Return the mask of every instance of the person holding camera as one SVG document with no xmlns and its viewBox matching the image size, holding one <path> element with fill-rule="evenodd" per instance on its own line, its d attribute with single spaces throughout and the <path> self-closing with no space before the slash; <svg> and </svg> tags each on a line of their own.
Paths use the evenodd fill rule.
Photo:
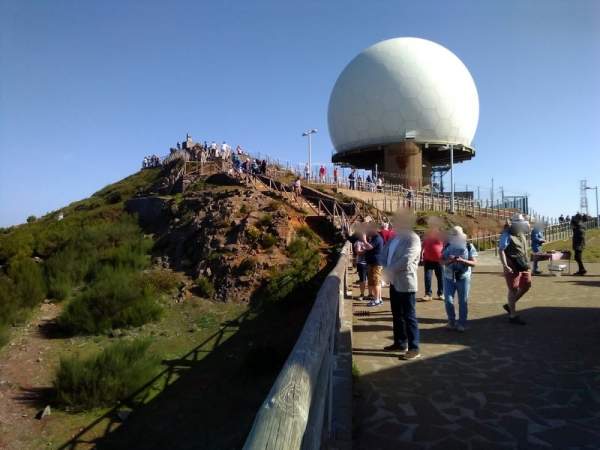
<svg viewBox="0 0 600 450">
<path fill-rule="evenodd" d="M 444 300 L 448 321 L 447 328 L 461 332 L 465 332 L 468 313 L 468 300 L 470 288 L 471 272 L 471 268 L 475 266 L 477 262 L 476 258 L 478 255 L 476 249 L 471 243 L 467 242 L 467 237 L 461 226 L 453 226 L 448 233 L 448 241 L 445 245 L 442 251 L 442 264 L 444 267 Z M 455 293 L 457 294 L 459 306 L 459 317 L 457 322 L 454 304 Z"/>
<path fill-rule="evenodd" d="M 504 275 L 508 288 L 507 304 L 503 305 L 504 310 L 509 314 L 509 322 L 512 324 L 525 325 L 525 323 L 516 313 L 516 303 L 531 287 L 532 274 L 529 267 L 527 250 L 528 246 L 526 236 L 529 232 L 530 227 L 528 222 L 524 218 L 522 214 L 515 213 L 510 222 L 501 235 L 499 243 L 499 255 L 504 271 Z"/>
</svg>

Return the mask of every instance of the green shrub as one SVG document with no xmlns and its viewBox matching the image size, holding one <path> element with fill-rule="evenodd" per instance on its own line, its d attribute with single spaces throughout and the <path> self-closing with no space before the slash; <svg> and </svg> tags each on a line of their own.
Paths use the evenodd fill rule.
<svg viewBox="0 0 600 450">
<path fill-rule="evenodd" d="M 215 293 L 215 289 L 213 284 L 207 277 L 203 276 L 199 276 L 196 280 L 197 289 L 198 293 L 201 297 L 209 298 L 213 297 Z"/>
<path fill-rule="evenodd" d="M 183 281 L 181 275 L 170 270 L 153 269 L 153 270 L 149 271 L 142 274 L 142 283 L 151 285 L 156 291 L 163 293 L 171 293 L 180 286 Z"/>
<path fill-rule="evenodd" d="M 272 247 L 277 243 L 277 239 L 275 235 L 268 233 L 266 233 L 262 235 L 261 240 L 261 245 L 264 249 L 268 249 Z"/>
<path fill-rule="evenodd" d="M 29 216 L 28 216 L 26 220 L 27 220 L 27 223 L 32 223 L 36 221 L 37 219 L 35 215 L 31 215 Z"/>
<path fill-rule="evenodd" d="M 58 300 L 63 300 L 67 298 L 70 294 L 72 290 L 72 286 L 71 282 L 65 274 L 60 273 L 55 277 L 49 278 L 48 283 L 48 293 L 49 297 Z"/>
<path fill-rule="evenodd" d="M 273 218 L 271 214 L 263 214 L 257 223 L 258 227 L 265 228 L 271 226 L 273 221 Z"/>
<path fill-rule="evenodd" d="M 239 264 L 237 268 L 237 273 L 240 275 L 247 275 L 254 272 L 256 269 L 258 264 L 256 259 L 251 257 L 247 257 L 242 260 Z"/>
<path fill-rule="evenodd" d="M 10 334 L 10 330 L 8 325 L 0 322 L 0 348 L 1 348 L 9 342 Z"/>
<path fill-rule="evenodd" d="M 297 229 L 296 233 L 298 237 L 307 239 L 310 242 L 314 243 L 318 243 L 320 240 L 319 236 L 308 226 L 307 225 L 303 225 Z"/>
<path fill-rule="evenodd" d="M 273 212 L 278 210 L 281 208 L 282 204 L 280 201 L 276 200 L 271 200 L 273 201 L 270 201 L 267 207 L 268 210 L 273 211 Z"/>
<path fill-rule="evenodd" d="M 249 225 L 246 229 L 245 233 L 249 241 L 253 243 L 258 242 L 261 236 L 261 233 L 259 229 L 251 225 Z"/>
<path fill-rule="evenodd" d="M 0 238 L 0 263 L 6 263 L 10 259 L 17 255 L 26 256 L 31 256 L 33 252 L 34 242 L 34 236 L 29 230 L 22 228 L 17 228 L 13 231 L 2 235 Z"/>
<path fill-rule="evenodd" d="M 162 308 L 155 299 L 155 292 L 152 287 L 143 283 L 140 276 L 132 272 L 105 267 L 98 275 L 97 279 L 84 291 L 70 302 L 63 311 L 58 320 L 59 324 L 65 331 L 75 334 L 96 334 L 106 332 L 111 329 L 132 326 L 140 326 L 148 322 L 156 320 L 160 317 Z"/>
<path fill-rule="evenodd" d="M 45 297 L 46 293 L 46 285 L 42 270 L 40 268 L 38 263 L 34 262 L 31 258 L 23 256 L 16 256 L 10 260 L 9 264 L 8 275 L 13 281 L 15 287 L 14 296 L 18 299 L 21 306 L 28 308 L 38 305 Z"/>
<path fill-rule="evenodd" d="M 56 394 L 57 403 L 61 406 L 73 410 L 80 410 L 112 405 L 126 398 L 153 376 L 158 362 L 157 358 L 148 352 L 149 342 L 142 340 L 128 342 L 124 341 L 118 342 L 107 347 L 100 353 L 91 357 L 83 358 L 76 356 L 61 358 L 59 366 L 55 374 L 53 384 Z"/>
<path fill-rule="evenodd" d="M 300 286 L 310 281 L 319 272 L 320 259 L 320 255 L 314 246 L 307 240 L 303 238 L 297 238 L 292 241 L 288 247 L 287 251 L 291 261 L 283 270 L 280 268 L 272 272 L 270 279 L 259 294 L 259 299 L 264 302 L 274 302 L 282 300 Z"/>
<path fill-rule="evenodd" d="M 7 276 L 0 274 L 0 324 L 11 324 L 15 320 L 20 303 L 19 300 L 14 298 L 16 294 L 15 290 L 15 286 L 12 280 Z"/>
</svg>

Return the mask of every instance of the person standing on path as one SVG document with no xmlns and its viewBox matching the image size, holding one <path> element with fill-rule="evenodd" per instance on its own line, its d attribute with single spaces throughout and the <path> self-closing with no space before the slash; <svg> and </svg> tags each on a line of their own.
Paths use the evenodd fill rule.
<svg viewBox="0 0 600 450">
<path fill-rule="evenodd" d="M 423 241 L 421 259 L 423 262 L 424 272 L 425 295 L 420 301 L 428 301 L 432 300 L 432 277 L 434 272 L 437 280 L 437 294 L 436 299 L 443 300 L 443 288 L 442 267 L 441 263 L 443 246 L 442 234 L 437 224 L 431 226 L 426 233 Z"/>
<path fill-rule="evenodd" d="M 573 230 L 572 243 L 572 247 L 574 251 L 574 258 L 578 265 L 578 271 L 573 275 L 584 276 L 587 272 L 582 260 L 582 254 L 585 248 L 585 227 L 581 219 L 579 220 L 573 220 L 571 224 Z"/>
<path fill-rule="evenodd" d="M 542 252 L 542 245 L 546 242 L 544 238 L 543 232 L 544 228 L 544 223 L 538 222 L 534 224 L 533 229 L 531 233 L 531 247 L 532 253 L 536 254 Z M 542 273 L 538 268 L 538 261 L 534 256 L 533 263 L 533 275 L 541 275 Z"/>
<path fill-rule="evenodd" d="M 375 223 L 369 223 L 367 231 L 368 240 L 366 243 L 366 250 L 365 257 L 368 268 L 368 284 L 371 301 L 366 306 L 372 307 L 383 305 L 381 284 L 382 280 L 383 260 L 382 256 L 384 245 L 383 239 L 379 233 Z"/>
<path fill-rule="evenodd" d="M 473 245 L 467 241 L 467 237 L 461 226 L 453 226 L 448 235 L 448 241 L 442 252 L 442 263 L 444 266 L 444 294 L 445 306 L 448 319 L 447 328 L 461 332 L 465 332 L 468 313 L 468 302 L 471 279 L 471 268 L 476 265 L 477 252 Z M 459 305 L 459 318 L 457 322 L 454 304 L 455 293 L 457 294 Z"/>
<path fill-rule="evenodd" d="M 357 300 L 363 300 L 365 297 L 365 290 L 367 283 L 367 278 L 368 268 L 365 255 L 367 246 L 366 243 L 367 243 L 365 233 L 359 230 L 355 234 L 356 240 L 353 245 L 353 252 L 356 258 L 356 268 L 359 279 L 359 283 L 360 295 Z"/>
<path fill-rule="evenodd" d="M 385 279 L 390 282 L 390 300 L 393 319 L 393 343 L 383 349 L 387 351 L 398 351 L 402 352 L 401 359 L 412 360 L 420 357 L 419 344 L 419 331 L 416 313 L 417 272 L 421 253 L 421 245 L 419 237 L 412 229 L 413 223 L 413 216 L 407 213 L 401 213 L 396 217 L 394 224 L 397 234 L 385 247 L 383 253 L 385 264 Z"/>
<path fill-rule="evenodd" d="M 499 245 L 499 255 L 504 271 L 504 276 L 508 287 L 507 304 L 503 305 L 504 310 L 509 314 L 509 323 L 514 324 L 525 325 L 525 323 L 516 313 L 516 304 L 519 300 L 531 287 L 531 274 L 528 262 L 526 233 L 529 233 L 529 223 L 524 219 L 522 215 L 517 213 L 512 217 L 510 225 L 501 235 Z"/>
</svg>

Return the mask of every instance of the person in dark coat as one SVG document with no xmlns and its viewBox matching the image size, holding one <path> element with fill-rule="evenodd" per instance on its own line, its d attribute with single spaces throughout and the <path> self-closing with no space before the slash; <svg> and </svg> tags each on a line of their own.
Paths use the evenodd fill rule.
<svg viewBox="0 0 600 450">
<path fill-rule="evenodd" d="M 573 220 L 571 224 L 573 231 L 572 241 L 572 245 L 574 252 L 574 258 L 578 265 L 579 270 L 573 275 L 578 275 L 582 276 L 587 273 L 582 260 L 582 254 L 585 248 L 585 227 L 581 220 Z"/>
</svg>

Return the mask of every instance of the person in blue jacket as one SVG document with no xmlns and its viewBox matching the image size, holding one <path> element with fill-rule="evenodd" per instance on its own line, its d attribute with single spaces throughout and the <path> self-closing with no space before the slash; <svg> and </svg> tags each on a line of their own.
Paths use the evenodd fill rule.
<svg viewBox="0 0 600 450">
<path fill-rule="evenodd" d="M 544 228 L 544 224 L 538 221 L 534 226 L 531 232 L 531 245 L 532 253 L 540 253 L 542 250 L 542 245 L 546 242 L 544 238 L 543 232 Z M 538 262 L 534 257 L 533 262 L 533 275 L 539 275 L 542 273 L 538 268 Z"/>
</svg>

